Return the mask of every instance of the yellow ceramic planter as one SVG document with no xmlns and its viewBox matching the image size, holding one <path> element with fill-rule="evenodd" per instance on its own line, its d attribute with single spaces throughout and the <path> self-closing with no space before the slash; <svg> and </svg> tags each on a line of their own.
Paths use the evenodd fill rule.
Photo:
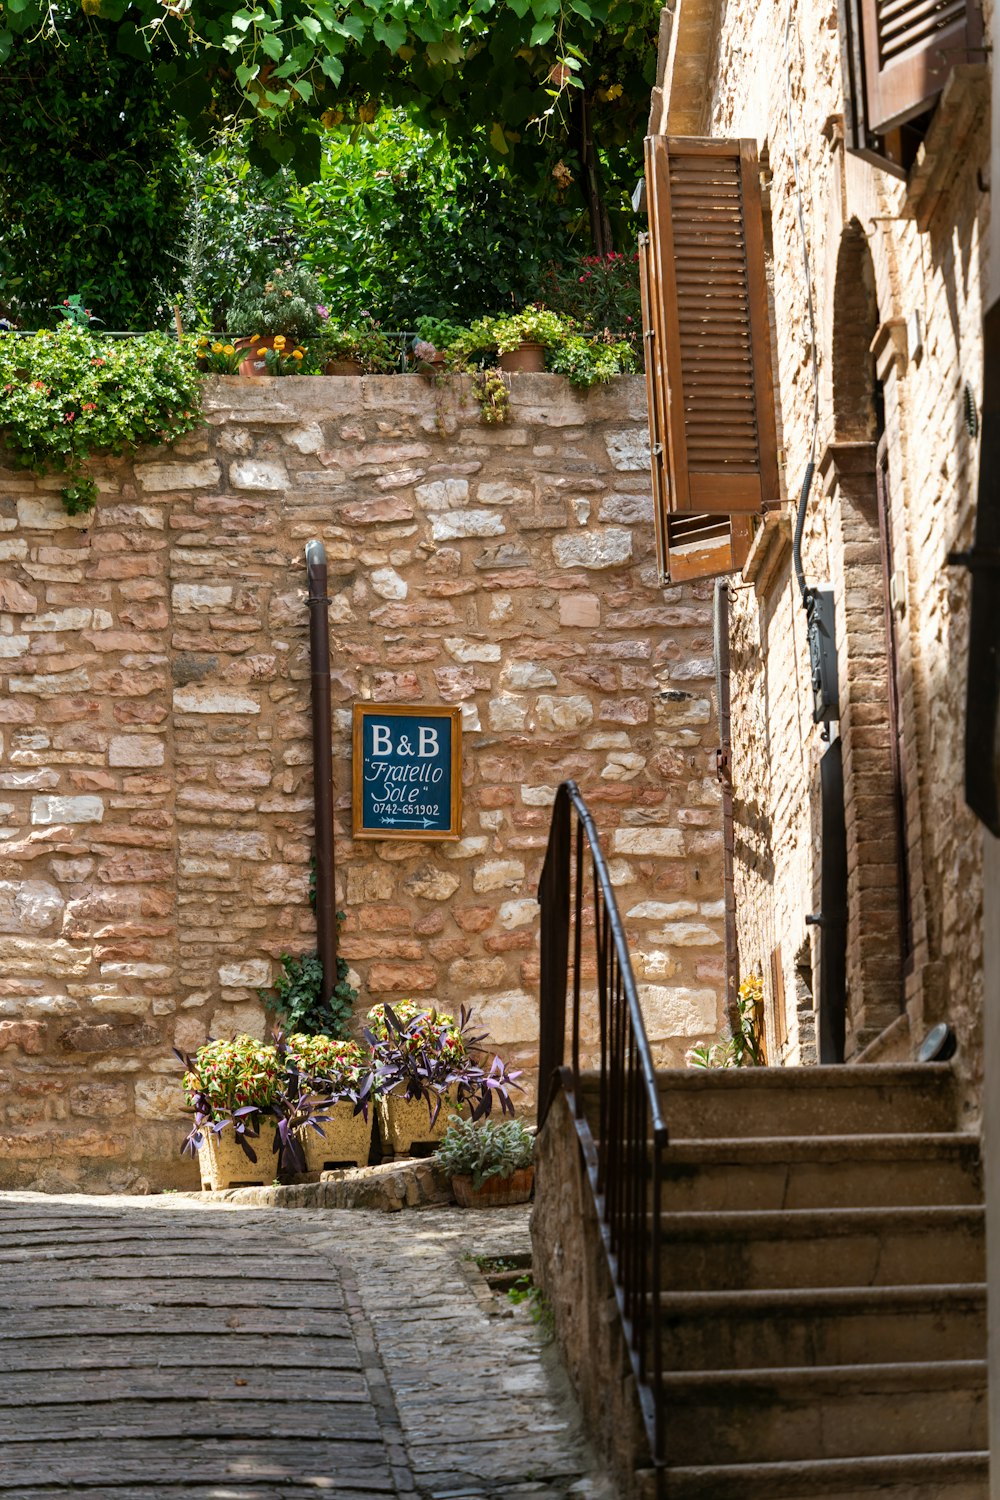
<svg viewBox="0 0 1000 1500">
<path fill-rule="evenodd" d="M 234 1131 L 230 1127 L 218 1135 L 208 1129 L 198 1155 L 203 1190 L 216 1190 L 249 1185 L 271 1185 L 278 1175 L 278 1154 L 272 1150 L 273 1122 L 269 1120 L 264 1123 L 260 1136 L 248 1141 L 257 1157 L 256 1164 L 250 1161 L 239 1146 Z"/>
<path fill-rule="evenodd" d="M 307 1172 L 322 1172 L 328 1164 L 368 1166 L 374 1118 L 370 1109 L 367 1122 L 361 1114 L 355 1115 L 351 1103 L 341 1102 L 331 1108 L 329 1121 L 323 1125 L 323 1137 L 310 1127 L 303 1133 L 302 1142 L 305 1154 Z"/>
</svg>

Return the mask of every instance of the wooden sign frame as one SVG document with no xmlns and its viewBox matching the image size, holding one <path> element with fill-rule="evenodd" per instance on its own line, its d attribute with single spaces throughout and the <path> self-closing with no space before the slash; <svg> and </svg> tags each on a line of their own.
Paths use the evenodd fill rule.
<svg viewBox="0 0 1000 1500">
<path fill-rule="evenodd" d="M 462 838 L 462 708 L 437 705 L 384 705 L 372 702 L 353 704 L 352 743 L 352 835 L 353 839 L 436 841 L 453 841 Z M 400 827 L 364 825 L 364 721 L 374 717 L 384 719 L 403 717 L 449 720 L 451 727 L 451 745 L 448 828 Z"/>
</svg>

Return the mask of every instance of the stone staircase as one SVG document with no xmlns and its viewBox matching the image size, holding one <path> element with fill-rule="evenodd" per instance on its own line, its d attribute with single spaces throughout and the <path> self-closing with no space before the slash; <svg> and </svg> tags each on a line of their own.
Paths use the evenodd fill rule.
<svg viewBox="0 0 1000 1500">
<path fill-rule="evenodd" d="M 670 1500 L 890 1500 L 985 1500 L 987 1493 L 987 1416 L 984 1230 L 977 1137 L 957 1131 L 952 1077 L 947 1067 L 865 1066 L 857 1067 L 663 1073 L 661 1097 L 670 1133 L 662 1223 L 662 1334 L 668 1466 L 662 1493 Z M 587 1117 L 594 1122 L 596 1096 L 588 1079 Z"/>
</svg>

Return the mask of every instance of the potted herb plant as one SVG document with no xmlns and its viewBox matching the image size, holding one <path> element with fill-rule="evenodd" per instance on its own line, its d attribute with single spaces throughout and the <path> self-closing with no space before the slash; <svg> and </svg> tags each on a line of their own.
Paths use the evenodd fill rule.
<svg viewBox="0 0 1000 1500">
<path fill-rule="evenodd" d="M 284 265 L 275 267 L 263 282 L 250 282 L 233 299 L 229 320 L 244 349 L 251 348 L 240 365 L 240 374 L 247 376 L 262 376 L 272 373 L 289 373 L 268 368 L 267 349 L 292 352 L 296 347 L 301 350 L 319 335 L 323 322 L 319 309 L 319 288 L 315 277 L 303 266 Z"/>
<path fill-rule="evenodd" d="M 533 1187 L 533 1138 L 519 1119 L 497 1122 L 486 1120 L 477 1122 L 452 1116 L 436 1153 L 436 1163 L 450 1177 L 455 1198 L 462 1207 L 507 1206 L 528 1201 Z"/>
<path fill-rule="evenodd" d="M 374 319 L 364 317 L 359 324 L 351 326 L 340 325 L 328 320 L 321 333 L 319 358 L 326 375 L 359 375 L 393 373 L 399 362 L 397 352 Z"/>
<path fill-rule="evenodd" d="M 403 1155 L 417 1142 L 428 1143 L 442 1138 L 447 1124 L 441 1106 L 460 1114 L 467 1107 L 473 1120 L 490 1114 L 495 1102 L 504 1114 L 515 1112 L 510 1093 L 521 1073 L 510 1071 L 498 1056 L 489 1068 L 484 1066 L 487 1055 L 480 1046 L 486 1035 L 471 1035 L 471 1015 L 463 1008 L 459 1020 L 406 1000 L 393 1007 L 380 1003 L 369 1012 L 365 1037 L 373 1052 L 370 1090 L 374 1095 L 384 1150 Z"/>
<path fill-rule="evenodd" d="M 368 1164 L 373 1122 L 370 1110 L 370 1096 L 361 1092 L 365 1077 L 370 1075 L 369 1055 L 354 1041 L 296 1033 L 287 1039 L 287 1052 L 313 1096 L 323 1101 L 322 1112 L 325 1117 L 321 1123 L 314 1118 L 304 1131 L 302 1142 L 307 1172 L 319 1172 L 332 1164 L 362 1166 Z"/>
<path fill-rule="evenodd" d="M 542 372 L 545 368 L 546 352 L 558 348 L 573 329 L 573 325 L 546 308 L 531 306 L 518 313 L 478 319 L 453 343 L 453 350 L 465 356 L 496 352 L 501 370 L 508 372 Z"/>
<path fill-rule="evenodd" d="M 193 1115 L 193 1123 L 183 1143 L 182 1152 L 198 1156 L 203 1188 L 214 1190 L 243 1185 L 260 1185 L 274 1181 L 278 1168 L 278 1152 L 263 1136 L 261 1126 L 270 1114 L 283 1083 L 282 1061 L 274 1047 L 242 1034 L 232 1039 L 207 1041 L 193 1057 L 174 1049 L 185 1070 L 183 1081 L 186 1102 Z"/>
</svg>

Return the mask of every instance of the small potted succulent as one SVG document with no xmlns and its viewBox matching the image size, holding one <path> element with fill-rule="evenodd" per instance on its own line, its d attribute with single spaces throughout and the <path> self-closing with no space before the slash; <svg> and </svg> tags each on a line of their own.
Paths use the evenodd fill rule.
<svg viewBox="0 0 1000 1500">
<path fill-rule="evenodd" d="M 186 1102 L 193 1115 L 193 1123 L 182 1145 L 182 1152 L 198 1156 L 203 1188 L 215 1190 L 234 1186 L 271 1183 L 277 1175 L 278 1153 L 262 1136 L 262 1123 L 272 1112 L 283 1083 L 283 1067 L 275 1048 L 244 1034 L 231 1039 L 206 1042 L 193 1057 L 174 1049 L 185 1070 L 183 1081 Z"/>
<path fill-rule="evenodd" d="M 482 1120 L 478 1122 L 453 1116 L 449 1121 L 434 1161 L 451 1179 L 453 1193 L 460 1206 L 476 1208 L 511 1205 L 528 1201 L 533 1187 L 533 1138 L 519 1119 L 500 1122 Z"/>
<path fill-rule="evenodd" d="M 239 342 L 244 350 L 252 348 L 240 365 L 240 373 L 248 377 L 291 372 L 269 367 L 265 352 L 277 348 L 281 357 L 290 356 L 296 348 L 301 351 L 319 336 L 323 323 L 318 303 L 319 287 L 315 277 L 303 266 L 284 265 L 275 267 L 263 282 L 251 282 L 237 293 L 233 300 L 228 321 L 240 337 Z"/>
<path fill-rule="evenodd" d="M 331 1165 L 366 1166 L 369 1159 L 373 1122 L 370 1110 L 370 1095 L 362 1090 L 365 1079 L 371 1075 L 369 1054 L 354 1041 L 296 1033 L 287 1038 L 287 1051 L 312 1095 L 323 1102 L 322 1111 L 325 1118 L 320 1124 L 315 1116 L 305 1130 L 303 1141 L 306 1171 L 319 1172 Z"/>
<path fill-rule="evenodd" d="M 510 1093 L 521 1073 L 510 1071 L 498 1056 L 489 1068 L 484 1066 L 487 1055 L 480 1046 L 486 1035 L 471 1035 L 471 1015 L 463 1008 L 457 1025 L 453 1017 L 407 1000 L 395 1005 L 377 1004 L 369 1013 L 365 1037 L 373 1053 L 371 1084 L 362 1086 L 374 1094 L 384 1151 L 402 1155 L 410 1150 L 415 1142 L 430 1143 L 441 1138 L 447 1126 L 441 1106 L 460 1114 L 467 1108 L 473 1120 L 490 1114 L 495 1102 L 503 1113 L 514 1114 Z"/>
</svg>

